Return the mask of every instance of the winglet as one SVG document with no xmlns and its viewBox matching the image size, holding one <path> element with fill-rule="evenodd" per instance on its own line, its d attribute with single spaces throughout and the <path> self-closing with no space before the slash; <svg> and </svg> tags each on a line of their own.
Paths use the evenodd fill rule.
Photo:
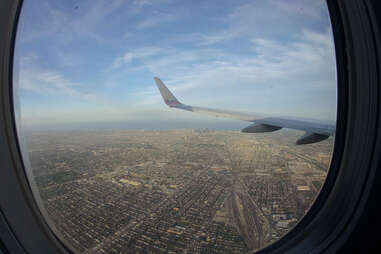
<svg viewBox="0 0 381 254">
<path fill-rule="evenodd" d="M 159 78 L 155 77 L 154 78 L 155 82 L 166 104 L 170 107 L 172 107 L 182 105 L 164 84 Z"/>
</svg>

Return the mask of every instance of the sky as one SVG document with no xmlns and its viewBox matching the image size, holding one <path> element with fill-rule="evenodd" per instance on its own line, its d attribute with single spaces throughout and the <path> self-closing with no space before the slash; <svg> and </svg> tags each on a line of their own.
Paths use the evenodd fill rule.
<svg viewBox="0 0 381 254">
<path fill-rule="evenodd" d="M 79 126 L 88 124 L 105 126 L 109 123 L 127 124 L 133 128 L 172 128 L 229 126 L 244 127 L 249 123 L 232 120 L 215 118 L 169 108 L 164 104 L 152 77 L 159 77 L 173 92 L 181 102 L 191 105 L 266 114 L 274 116 L 290 116 L 332 120 L 336 118 L 336 66 L 331 27 L 325 0 L 237 0 L 233 1 L 127 0 L 60 0 L 54 1 L 24 0 L 16 41 L 14 76 L 16 98 L 23 126 Z"/>
</svg>

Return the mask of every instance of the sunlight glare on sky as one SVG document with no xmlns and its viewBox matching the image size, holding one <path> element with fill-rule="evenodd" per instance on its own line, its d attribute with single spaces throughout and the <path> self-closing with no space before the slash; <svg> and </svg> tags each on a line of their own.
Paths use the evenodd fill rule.
<svg viewBox="0 0 381 254">
<path fill-rule="evenodd" d="M 326 4 L 321 0 L 256 0 L 220 1 L 140 0 L 129 1 L 125 0 L 104 1 L 96 0 L 81 1 L 67 0 L 56 1 L 24 0 L 16 42 L 16 61 L 15 68 L 22 119 L 27 126 L 95 122 L 126 122 L 137 128 L 165 123 L 168 128 L 189 126 L 189 121 L 195 121 L 199 127 L 207 127 L 212 123 L 223 125 L 233 121 L 214 118 L 168 108 L 164 103 L 153 80 L 154 76 L 160 77 L 182 102 L 191 105 L 268 114 L 276 116 L 292 116 L 336 120 L 336 81 L 335 58 L 331 27 Z"/>
</svg>

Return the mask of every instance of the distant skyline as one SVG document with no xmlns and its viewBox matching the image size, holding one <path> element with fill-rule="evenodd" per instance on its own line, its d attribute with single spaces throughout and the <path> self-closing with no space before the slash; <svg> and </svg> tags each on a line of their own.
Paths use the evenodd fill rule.
<svg viewBox="0 0 381 254">
<path fill-rule="evenodd" d="M 283 116 L 291 116 L 335 120 L 336 114 L 336 84 L 335 55 L 330 22 L 325 1 L 320 0 L 218 1 L 144 0 L 86 1 L 67 0 L 57 1 L 44 1 L 30 0 L 24 2 L 16 42 L 15 81 L 18 93 L 23 124 L 30 127 L 43 126 L 75 125 L 79 126 L 89 123 L 107 124 L 121 122 L 144 129 L 150 129 L 157 124 L 159 130 L 167 123 L 169 128 L 185 128 L 189 126 L 203 128 L 213 126 L 241 126 L 240 121 L 219 119 L 170 109 L 164 104 L 153 80 L 154 76 L 160 77 L 176 95 L 180 101 L 193 105 Z"/>
</svg>

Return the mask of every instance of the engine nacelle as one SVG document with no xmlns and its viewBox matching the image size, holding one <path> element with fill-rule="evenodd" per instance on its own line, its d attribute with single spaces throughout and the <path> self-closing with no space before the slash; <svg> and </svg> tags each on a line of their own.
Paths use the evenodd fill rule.
<svg viewBox="0 0 381 254">
<path fill-rule="evenodd" d="M 308 132 L 306 132 L 303 136 L 299 138 L 296 142 L 297 145 L 309 144 L 319 142 L 329 138 L 329 135 L 320 134 Z"/>
<path fill-rule="evenodd" d="M 242 132 L 249 133 L 256 133 L 271 132 L 276 131 L 282 129 L 282 127 L 275 126 L 266 124 L 260 124 L 254 123 L 243 129 L 242 128 Z"/>
</svg>

